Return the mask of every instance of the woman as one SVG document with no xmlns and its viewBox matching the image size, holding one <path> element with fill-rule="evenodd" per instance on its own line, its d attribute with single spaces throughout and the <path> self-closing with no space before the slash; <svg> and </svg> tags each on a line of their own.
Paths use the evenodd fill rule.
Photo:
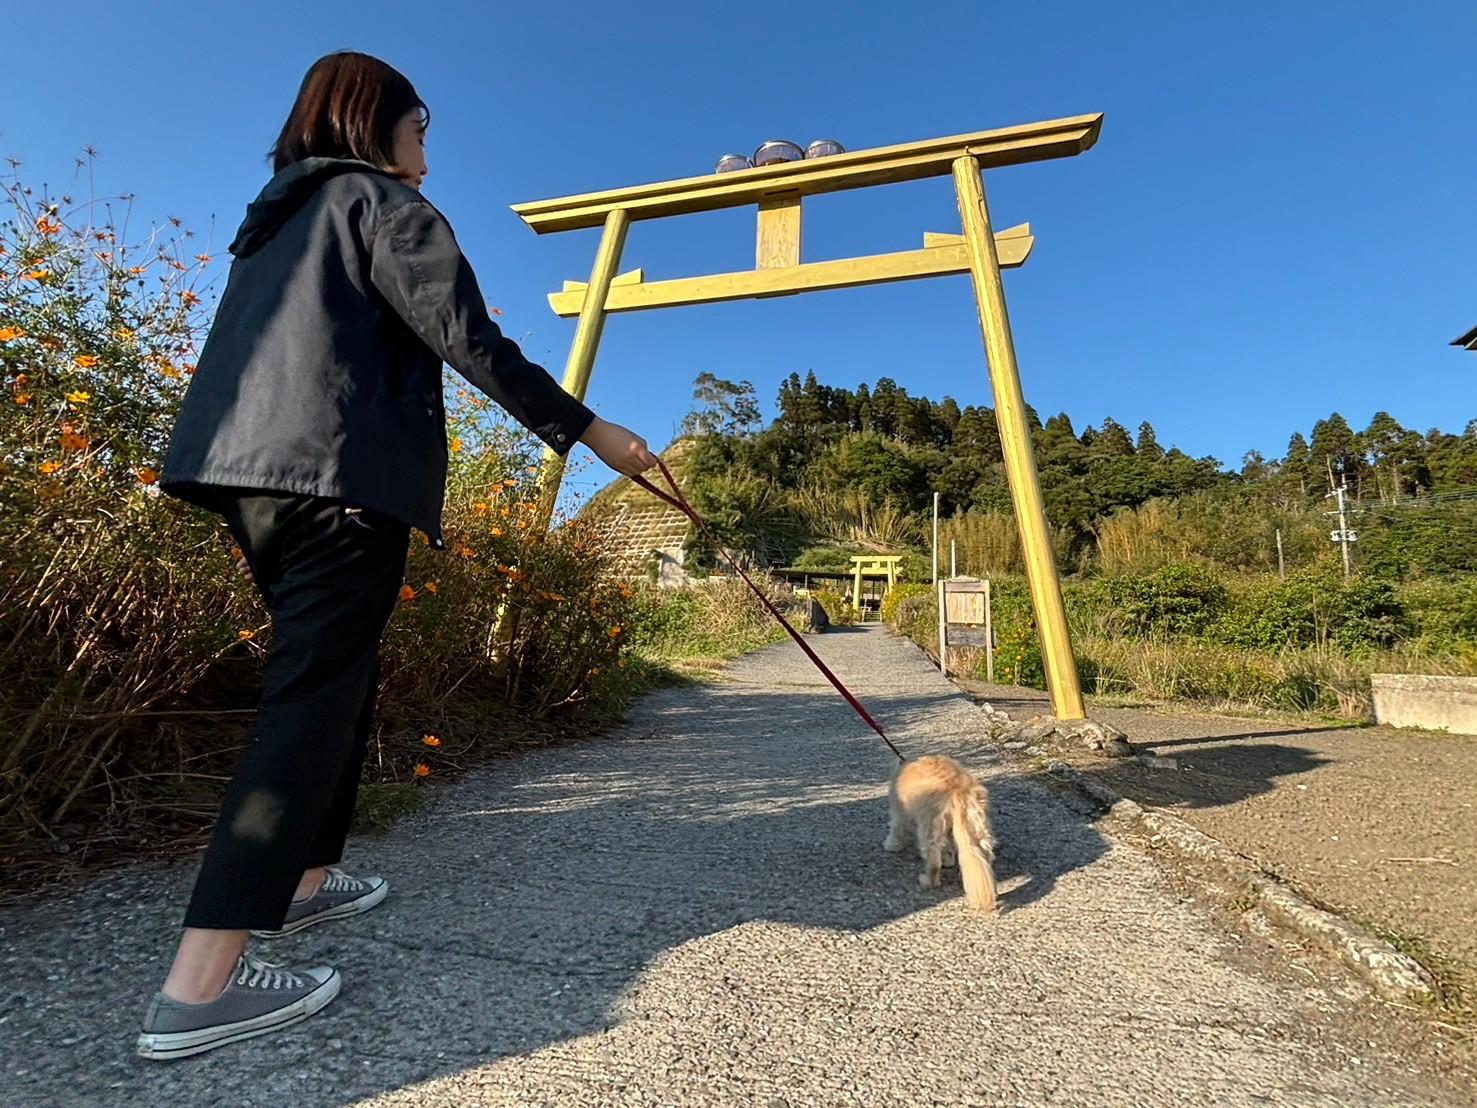
<svg viewBox="0 0 1477 1108">
<path fill-rule="evenodd" d="M 252 205 L 230 249 L 236 260 L 180 414 L 163 468 L 162 490 L 223 514 L 273 618 L 260 709 L 201 866 L 172 969 L 147 1012 L 137 1049 L 148 1058 L 182 1057 L 285 1026 L 321 1009 L 339 992 L 340 976 L 328 966 L 288 973 L 244 952 L 249 933 L 269 939 L 369 910 L 388 892 L 384 879 L 352 877 L 337 868 L 352 814 L 372 715 L 380 640 L 401 588 L 410 529 L 421 529 L 438 550 L 447 456 L 440 366 L 447 362 L 561 455 L 580 440 L 618 473 L 637 474 L 656 464 L 641 437 L 597 418 L 498 331 L 446 220 L 420 194 L 429 111 L 405 77 L 378 59 L 345 51 L 313 64 L 273 150 L 275 175 Z"/>
</svg>

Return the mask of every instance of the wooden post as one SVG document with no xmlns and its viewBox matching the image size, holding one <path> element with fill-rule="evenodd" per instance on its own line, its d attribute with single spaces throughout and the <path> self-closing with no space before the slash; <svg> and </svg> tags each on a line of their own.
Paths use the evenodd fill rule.
<svg viewBox="0 0 1477 1108">
<path fill-rule="evenodd" d="M 759 202 L 756 241 L 756 268 L 776 268 L 792 267 L 800 265 L 801 239 L 801 197 L 797 193 L 764 199 Z"/>
<path fill-rule="evenodd" d="M 985 638 L 987 657 L 987 682 L 993 684 L 995 680 L 995 647 L 993 631 L 993 625 L 991 581 L 987 576 L 984 583 L 985 611 Z"/>
<path fill-rule="evenodd" d="M 938 572 L 939 510 L 940 494 L 935 491 L 933 499 L 932 550 L 932 572 L 933 582 L 937 584 L 939 577 Z"/>
<path fill-rule="evenodd" d="M 937 584 L 939 619 L 939 632 L 938 641 L 939 663 L 941 674 L 947 678 L 947 615 L 946 582 L 941 579 Z"/>
<path fill-rule="evenodd" d="M 986 353 L 1005 465 L 1025 557 L 1027 574 L 1054 713 L 1059 720 L 1085 719 L 1085 709 L 1072 650 L 1058 573 L 1051 545 L 1001 281 L 998 259 L 978 161 L 970 154 L 953 161 L 953 173 L 964 235 L 971 254 L 971 272 Z"/>
<path fill-rule="evenodd" d="M 1280 579 L 1285 579 L 1285 569 L 1282 537 L 1280 528 L 1276 528 L 1276 542 L 1279 576 Z"/>
<path fill-rule="evenodd" d="M 620 261 L 629 227 L 629 213 L 623 208 L 614 208 L 607 215 L 567 361 L 562 385 L 565 391 L 580 401 L 585 399 L 606 315 L 606 301 Z M 565 469 L 565 458 L 551 448 L 545 447 L 540 475 L 540 525 L 546 529 L 550 523 Z"/>
</svg>

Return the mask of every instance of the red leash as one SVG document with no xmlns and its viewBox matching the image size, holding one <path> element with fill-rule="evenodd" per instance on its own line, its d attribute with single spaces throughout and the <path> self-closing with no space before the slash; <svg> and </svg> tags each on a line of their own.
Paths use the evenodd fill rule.
<svg viewBox="0 0 1477 1108">
<path fill-rule="evenodd" d="M 657 464 L 672 490 L 670 495 L 657 487 L 642 475 L 630 477 L 635 483 L 684 514 L 695 524 L 709 542 L 741 577 L 764 606 L 860 717 L 870 726 L 901 762 L 907 760 L 857 699 L 843 684 L 754 582 L 725 547 L 716 540 L 704 522 L 687 501 L 665 463 L 658 457 Z"/>
</svg>

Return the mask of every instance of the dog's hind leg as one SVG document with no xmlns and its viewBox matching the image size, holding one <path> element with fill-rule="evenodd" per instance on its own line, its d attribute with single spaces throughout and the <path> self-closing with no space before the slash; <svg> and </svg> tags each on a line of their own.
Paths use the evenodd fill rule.
<svg viewBox="0 0 1477 1108">
<path fill-rule="evenodd" d="M 925 867 L 919 875 L 919 886 L 926 888 L 934 888 L 939 886 L 944 836 L 947 830 L 946 818 L 935 818 L 927 821 L 920 820 L 916 825 L 918 850 Z"/>
<path fill-rule="evenodd" d="M 889 821 L 887 834 L 883 846 L 884 850 L 895 853 L 903 850 L 905 846 L 906 826 L 907 820 L 895 797 L 889 796 Z"/>
</svg>

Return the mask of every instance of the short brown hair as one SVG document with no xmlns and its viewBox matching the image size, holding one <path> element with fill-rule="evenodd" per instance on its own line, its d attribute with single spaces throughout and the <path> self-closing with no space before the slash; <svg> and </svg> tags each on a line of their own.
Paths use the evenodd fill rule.
<svg viewBox="0 0 1477 1108">
<path fill-rule="evenodd" d="M 393 162 L 393 130 L 408 111 L 420 110 L 425 125 L 429 123 L 429 110 L 407 78 L 385 62 L 363 53 L 343 51 L 324 56 L 312 65 L 305 76 L 292 109 L 270 154 L 275 173 L 308 157 L 350 158 L 384 166 Z"/>
</svg>

